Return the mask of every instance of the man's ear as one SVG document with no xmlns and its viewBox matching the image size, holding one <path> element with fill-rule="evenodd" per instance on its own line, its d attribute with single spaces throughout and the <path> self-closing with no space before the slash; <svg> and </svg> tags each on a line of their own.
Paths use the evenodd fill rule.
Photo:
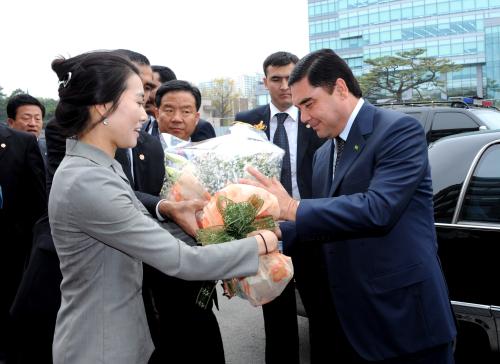
<svg viewBox="0 0 500 364">
<path fill-rule="evenodd" d="M 267 88 L 265 89 L 269 89 L 267 83 L 268 79 L 267 81 L 267 77 L 265 77 L 261 80 L 263 80 L 264 86 Z"/>
<path fill-rule="evenodd" d="M 153 109 L 153 113 L 155 117 L 155 119 L 158 119 L 159 115 L 159 110 L 157 106 L 154 106 Z"/>
<path fill-rule="evenodd" d="M 7 117 L 7 122 L 9 126 L 9 127 L 13 127 L 13 125 L 15 121 L 14 119 L 8 118 Z"/>
<path fill-rule="evenodd" d="M 336 80 L 336 84 L 335 88 L 337 89 L 341 96 L 347 96 L 349 92 L 349 90 L 346 83 L 343 78 L 339 78 Z"/>
<path fill-rule="evenodd" d="M 198 112 L 196 112 L 195 117 L 195 125 L 197 125 L 200 119 L 200 113 Z"/>
</svg>

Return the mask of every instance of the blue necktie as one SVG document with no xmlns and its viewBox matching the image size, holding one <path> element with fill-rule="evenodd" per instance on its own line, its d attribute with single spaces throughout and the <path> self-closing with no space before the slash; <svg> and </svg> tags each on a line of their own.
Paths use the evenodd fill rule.
<svg viewBox="0 0 500 364">
<path fill-rule="evenodd" d="M 280 180 L 282 184 L 287 191 L 291 196 L 292 192 L 292 183 L 291 172 L 290 153 L 288 139 L 284 123 L 288 116 L 288 113 L 276 113 L 277 123 L 277 128 L 274 135 L 273 143 L 283 149 L 285 153 L 282 164 L 281 176 Z"/>
<path fill-rule="evenodd" d="M 332 178 L 334 179 L 335 177 L 335 172 L 336 170 L 342 155 L 345 143 L 345 142 L 341 137 L 337 136 L 336 138 L 335 136 L 335 145 L 336 157 L 333 168 Z"/>
</svg>

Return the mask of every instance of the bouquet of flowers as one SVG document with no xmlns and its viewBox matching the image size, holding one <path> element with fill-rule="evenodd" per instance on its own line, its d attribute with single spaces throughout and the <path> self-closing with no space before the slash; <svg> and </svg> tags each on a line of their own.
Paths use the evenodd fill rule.
<svg viewBox="0 0 500 364">
<path fill-rule="evenodd" d="M 230 183 L 237 183 L 240 178 L 253 178 L 246 171 L 246 166 L 250 165 L 256 168 L 266 176 L 279 178 L 284 151 L 268 141 L 264 132 L 244 123 L 238 123 L 230 128 L 230 134 L 206 140 L 199 143 L 183 143 L 181 147 L 170 147 L 165 150 L 165 158 L 166 178 L 160 194 L 161 197 L 177 201 L 195 197 L 205 199 L 209 196 L 218 191 Z"/>
<path fill-rule="evenodd" d="M 251 165 L 269 177 L 280 177 L 281 165 L 284 151 L 268 141 L 265 133 L 246 124 L 239 123 L 230 128 L 231 134 L 207 140 L 200 143 L 184 144 L 180 147 L 165 149 L 165 163 L 166 175 L 164 184 L 160 194 L 162 198 L 177 201 L 195 199 L 203 199 L 209 201 L 197 219 L 200 229 L 196 240 L 203 244 L 221 243 L 246 237 L 248 233 L 260 229 L 273 229 L 279 216 L 279 207 L 275 196 L 260 188 L 236 183 L 241 178 L 252 178 L 246 171 L 246 166 Z M 256 276 L 243 278 L 236 278 L 224 281 L 225 293 L 229 298 L 236 295 L 248 300 L 251 304 L 256 306 L 269 302 L 280 294 L 293 276 L 293 267 L 290 258 L 278 253 L 273 253 L 259 258 L 259 270 Z M 212 282 L 201 289 L 197 301 L 201 307 L 206 307 L 216 285 Z"/>
<path fill-rule="evenodd" d="M 276 197 L 262 188 L 239 184 L 230 184 L 215 194 L 204 208 L 201 223 L 202 228 L 198 231 L 197 240 L 204 245 L 245 238 L 252 231 L 262 229 L 274 229 L 280 211 Z M 255 276 L 243 278 L 234 278 L 223 282 L 225 294 L 230 298 L 236 295 L 247 300 L 255 307 L 269 302 L 281 294 L 293 275 L 293 266 L 290 258 L 280 253 L 276 252 L 259 257 L 259 269 Z"/>
</svg>

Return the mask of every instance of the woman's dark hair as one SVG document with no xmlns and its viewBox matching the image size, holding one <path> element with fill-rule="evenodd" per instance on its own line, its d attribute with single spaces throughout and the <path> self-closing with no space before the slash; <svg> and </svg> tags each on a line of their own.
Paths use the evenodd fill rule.
<svg viewBox="0 0 500 364">
<path fill-rule="evenodd" d="M 288 85 L 290 86 L 306 77 L 310 85 L 314 87 L 324 87 L 331 93 L 338 78 L 342 78 L 345 82 L 351 94 L 358 98 L 362 97 L 362 92 L 358 82 L 346 62 L 331 49 L 321 49 L 307 55 L 296 64 L 288 80 Z"/>
<path fill-rule="evenodd" d="M 127 85 L 127 81 L 132 73 L 139 75 L 138 69 L 127 59 L 113 51 L 95 51 L 86 53 L 67 59 L 61 58 L 55 59 L 52 63 L 52 68 L 59 78 L 59 101 L 55 113 L 56 118 L 65 136 L 74 136 L 94 126 L 87 125 L 90 121 L 90 106 L 112 102 L 112 107 L 108 114 L 112 113 L 118 105 L 119 100 Z"/>
<path fill-rule="evenodd" d="M 184 91 L 189 92 L 192 94 L 195 100 L 196 110 L 199 111 L 201 104 L 201 94 L 199 89 L 195 86 L 186 81 L 180 80 L 171 80 L 161 85 L 156 92 L 155 101 L 157 107 L 160 107 L 162 97 L 167 93 L 172 92 Z"/>
</svg>

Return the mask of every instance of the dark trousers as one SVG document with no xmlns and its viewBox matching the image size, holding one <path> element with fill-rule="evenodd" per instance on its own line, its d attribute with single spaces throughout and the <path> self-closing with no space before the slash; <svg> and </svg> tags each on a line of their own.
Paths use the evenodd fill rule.
<svg viewBox="0 0 500 364">
<path fill-rule="evenodd" d="M 300 294 L 309 323 L 310 360 L 311 364 L 323 364 L 326 358 L 330 357 L 332 344 L 331 335 L 331 329 L 335 314 L 333 308 L 325 266 L 323 262 L 322 248 L 320 245 L 314 246 L 309 245 L 297 247 L 294 255 L 292 256 L 294 267 L 296 286 Z"/>
<path fill-rule="evenodd" d="M 262 306 L 263 311 L 266 340 L 265 352 L 266 364 L 272 364 L 283 363 L 290 364 L 299 363 L 299 343 L 296 302 L 295 295 L 295 285 L 292 279 L 280 296 L 268 303 Z"/>
<path fill-rule="evenodd" d="M 149 364 L 177 363 L 188 364 L 206 363 L 215 364 L 224 364 L 225 360 L 222 337 L 216 317 L 212 310 L 213 306 L 212 300 L 207 308 L 201 308 L 195 302 L 203 282 L 197 281 L 186 281 L 176 278 L 167 276 L 151 267 L 144 265 L 144 284 L 151 293 L 151 305 L 145 305 L 147 311 L 154 308 L 156 313 L 147 315 L 151 333 L 155 347 L 155 351 L 150 359 Z M 218 293 L 214 291 L 214 296 Z"/>
</svg>

